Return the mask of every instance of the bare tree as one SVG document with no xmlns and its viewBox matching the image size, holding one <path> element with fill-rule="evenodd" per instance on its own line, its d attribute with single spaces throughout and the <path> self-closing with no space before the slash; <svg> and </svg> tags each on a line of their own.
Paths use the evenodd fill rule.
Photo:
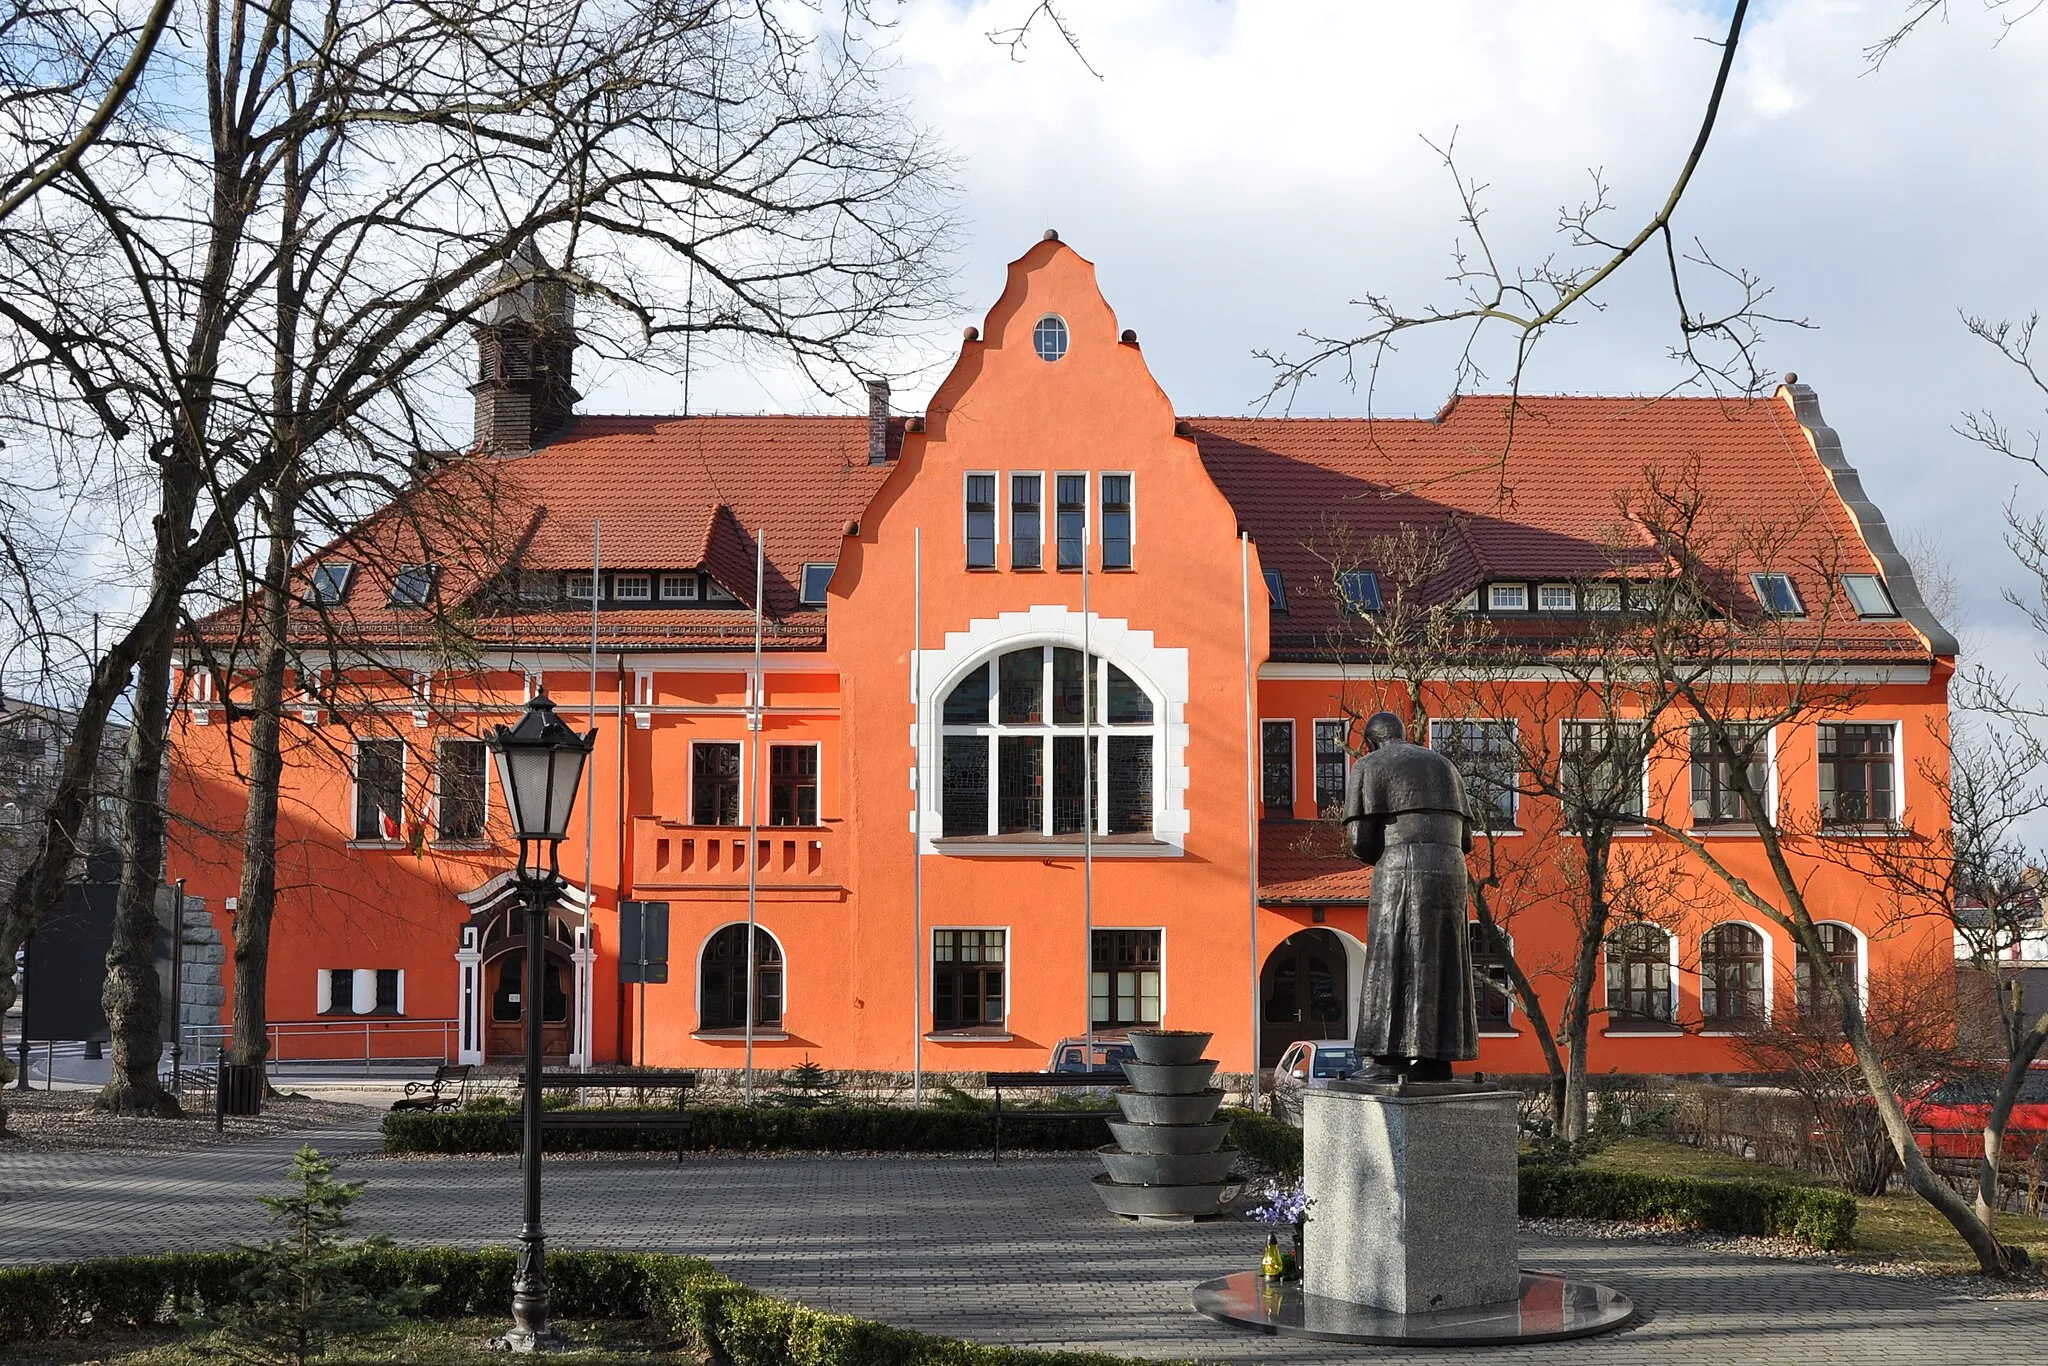
<svg viewBox="0 0 2048 1366">
<path fill-rule="evenodd" d="M 10 953 L 57 896 L 106 715 L 133 679 L 122 889 L 105 999 L 115 1031 L 115 1076 L 102 1100 L 113 1108 L 170 1109 L 156 1081 L 158 1000 L 150 953 L 165 839 L 159 794 L 176 628 L 192 585 L 255 528 L 251 509 L 289 480 L 433 447 L 435 382 L 456 364 L 476 311 L 538 279 L 591 301 L 580 335 L 599 354 L 660 359 L 699 335 L 770 344 L 826 384 L 877 335 L 928 316 L 939 302 L 933 256 L 945 234 L 943 160 L 876 87 L 854 25 L 826 42 L 799 39 L 766 9 L 693 0 L 591 6 L 572 0 L 479 0 L 448 6 L 196 0 L 172 19 L 199 37 L 190 51 L 159 48 L 105 133 L 0 226 L 0 372 L 16 380 L 5 401 L 9 461 L 42 463 L 67 497 L 150 525 L 134 552 L 144 583 L 131 619 L 96 662 L 37 855 L 0 907 L 0 953 Z M 405 481 L 372 464 L 359 486 L 371 506 Z M 206 97 L 203 137 L 176 111 L 194 90 Z M 543 264 L 527 277 L 500 273 L 530 243 Z"/>
</svg>

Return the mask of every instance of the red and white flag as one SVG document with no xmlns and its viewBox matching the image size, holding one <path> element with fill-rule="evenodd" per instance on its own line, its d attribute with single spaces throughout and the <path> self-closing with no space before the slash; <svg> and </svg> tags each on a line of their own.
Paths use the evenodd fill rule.
<svg viewBox="0 0 2048 1366">
<path fill-rule="evenodd" d="M 396 842 L 402 839 L 402 826 L 389 812 L 379 808 L 380 833 L 385 840 Z"/>
</svg>

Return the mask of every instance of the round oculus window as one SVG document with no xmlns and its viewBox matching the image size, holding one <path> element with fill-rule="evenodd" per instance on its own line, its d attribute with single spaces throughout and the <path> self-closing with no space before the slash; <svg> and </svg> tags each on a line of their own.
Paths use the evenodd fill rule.
<svg viewBox="0 0 2048 1366">
<path fill-rule="evenodd" d="M 1069 332 L 1064 320 L 1056 315 L 1049 314 L 1040 318 L 1035 325 L 1033 335 L 1034 348 L 1039 357 L 1046 362 L 1057 362 L 1067 353 L 1069 342 Z"/>
</svg>

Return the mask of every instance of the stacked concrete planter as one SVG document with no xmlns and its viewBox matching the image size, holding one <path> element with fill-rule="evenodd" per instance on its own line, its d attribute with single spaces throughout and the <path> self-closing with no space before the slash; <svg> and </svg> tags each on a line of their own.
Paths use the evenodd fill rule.
<svg viewBox="0 0 2048 1366">
<path fill-rule="evenodd" d="M 1221 1089 L 1209 1087 L 1218 1062 L 1200 1057 L 1213 1035 L 1203 1031 L 1133 1031 L 1128 1038 L 1138 1058 L 1122 1065 L 1130 1085 L 1115 1093 L 1123 1118 L 1107 1122 L 1118 1142 L 1096 1150 L 1107 1170 L 1093 1184 L 1112 1213 L 1139 1219 L 1180 1221 L 1214 1215 L 1242 1181 L 1232 1174 L 1238 1151 L 1223 1147 L 1230 1123 L 1215 1117 L 1224 1095 Z"/>
</svg>

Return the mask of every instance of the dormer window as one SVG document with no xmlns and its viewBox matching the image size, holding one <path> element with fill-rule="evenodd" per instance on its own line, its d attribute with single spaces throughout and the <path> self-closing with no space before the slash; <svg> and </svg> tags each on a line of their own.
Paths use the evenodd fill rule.
<svg viewBox="0 0 2048 1366">
<path fill-rule="evenodd" d="M 1283 578 L 1280 570 L 1268 569 L 1262 572 L 1269 595 L 1270 610 L 1275 613 L 1287 614 L 1288 608 Z"/>
<path fill-rule="evenodd" d="M 1586 585 L 1584 589 L 1584 609 L 1589 612 L 1617 612 L 1623 609 L 1621 584 L 1609 582 L 1598 582 Z"/>
<path fill-rule="evenodd" d="M 595 574 L 587 572 L 572 572 L 565 575 L 566 595 L 570 600 L 585 601 L 595 600 L 596 594 Z"/>
<path fill-rule="evenodd" d="M 1753 590 L 1759 603 L 1767 614 L 1778 617 L 1800 617 L 1806 614 L 1790 574 L 1779 572 L 1763 572 L 1751 574 Z"/>
<path fill-rule="evenodd" d="M 1875 575 L 1850 574 L 1842 576 L 1841 583 L 1858 617 L 1866 619 L 1896 618 L 1898 613 L 1882 579 Z"/>
<path fill-rule="evenodd" d="M 612 575 L 612 596 L 615 601 L 628 602 L 645 602 L 651 599 L 651 576 L 645 573 L 631 573 Z"/>
<path fill-rule="evenodd" d="M 404 566 L 393 580 L 389 600 L 390 606 L 405 608 L 425 608 L 432 596 L 436 575 L 436 567 L 430 564 L 414 564 Z"/>
<path fill-rule="evenodd" d="M 523 602 L 545 602 L 554 600 L 559 594 L 560 576 L 552 571 L 524 570 L 519 575 L 519 596 Z"/>
<path fill-rule="evenodd" d="M 739 598 L 714 579 L 707 578 L 705 582 L 705 590 L 706 600 L 713 603 L 730 604 L 740 602 Z"/>
<path fill-rule="evenodd" d="M 836 566 L 829 563 L 807 563 L 802 566 L 801 576 L 800 603 L 806 606 L 822 606 L 826 603 L 829 584 Z"/>
<path fill-rule="evenodd" d="M 1547 612 L 1572 612 L 1577 610 L 1577 593 L 1575 587 L 1568 583 L 1541 584 L 1538 588 L 1537 606 L 1539 610 Z"/>
<path fill-rule="evenodd" d="M 660 596 L 663 601 L 696 601 L 698 597 L 698 579 L 694 573 L 663 573 L 660 580 Z"/>
<path fill-rule="evenodd" d="M 1488 586 L 1488 610 L 1493 611 L 1526 611 L 1529 605 L 1528 586 L 1522 583 L 1499 583 Z"/>
<path fill-rule="evenodd" d="M 355 568 L 352 563 L 344 561 L 328 561 L 315 565 L 306 594 L 306 602 L 323 606 L 339 604 L 345 596 Z"/>
<path fill-rule="evenodd" d="M 1376 573 L 1364 570 L 1343 571 L 1339 577 L 1339 590 L 1342 610 L 1351 615 L 1360 615 L 1381 610 L 1381 598 Z"/>
</svg>

